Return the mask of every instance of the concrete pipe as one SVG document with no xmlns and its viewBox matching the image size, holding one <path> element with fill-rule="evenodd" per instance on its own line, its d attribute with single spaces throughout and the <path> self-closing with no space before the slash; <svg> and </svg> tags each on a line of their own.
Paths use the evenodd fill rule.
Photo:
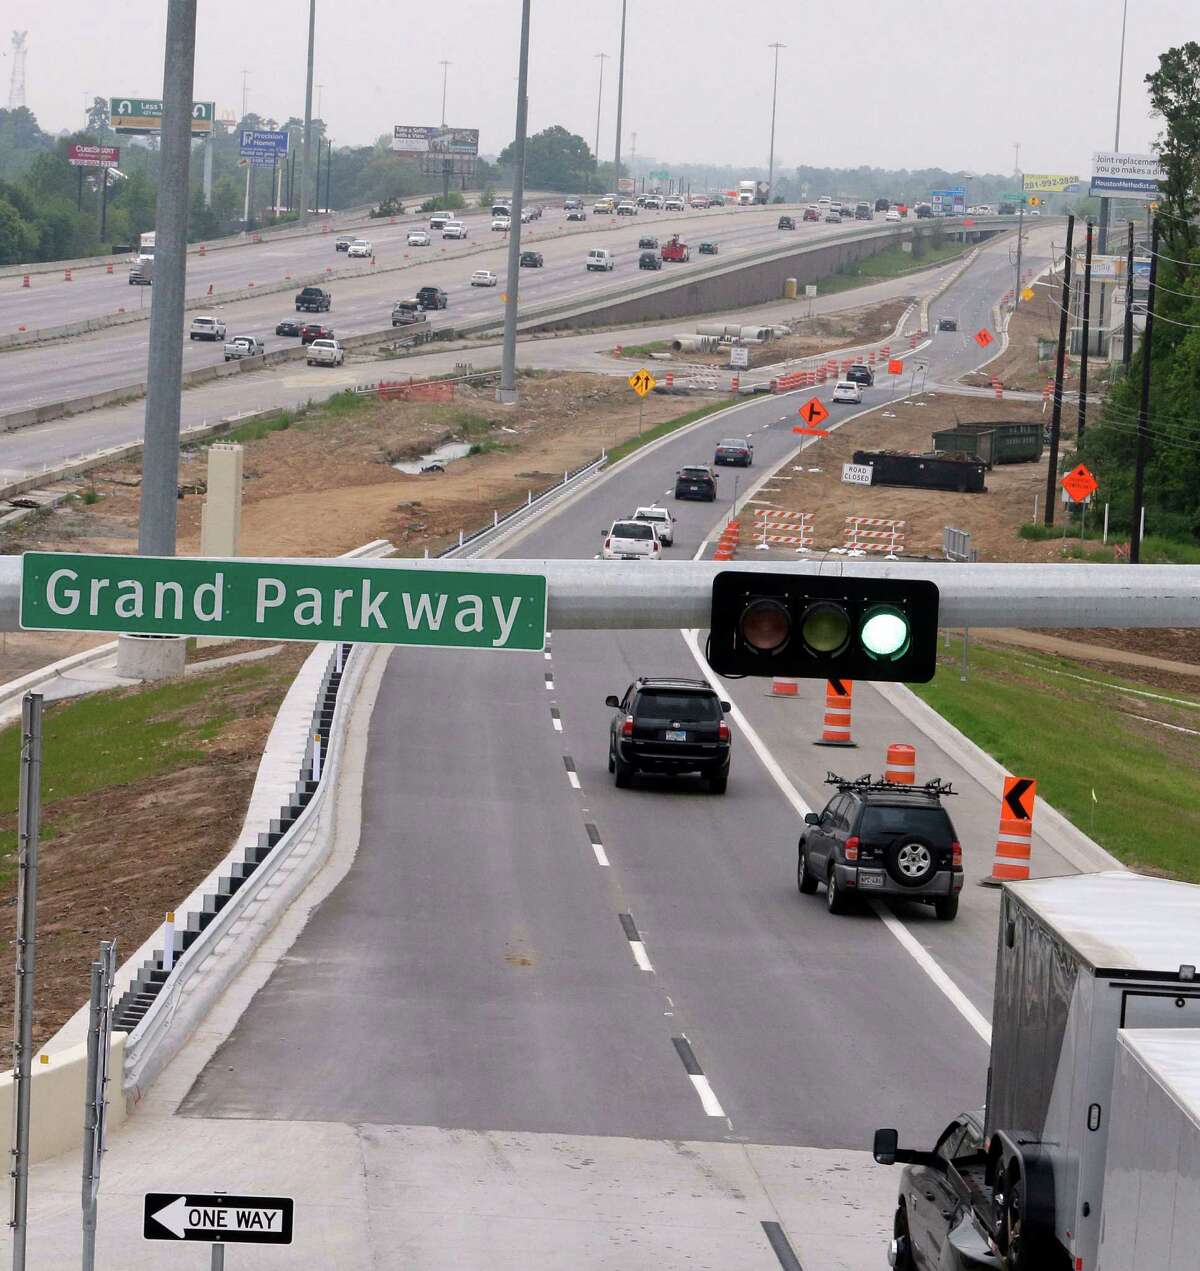
<svg viewBox="0 0 1200 1271">
<path fill-rule="evenodd" d="M 769 341 L 773 338 L 773 329 L 769 327 L 755 326 L 744 326 L 739 329 L 738 336 L 743 342 L 752 342 L 761 343 Z"/>
<path fill-rule="evenodd" d="M 688 334 L 679 334 L 672 339 L 671 348 L 674 352 L 699 352 L 704 350 L 706 346 L 702 336 Z"/>
<path fill-rule="evenodd" d="M 742 329 L 739 324 L 727 324 L 709 323 L 707 324 L 698 324 L 696 329 L 698 334 L 722 339 L 739 338 Z"/>
</svg>

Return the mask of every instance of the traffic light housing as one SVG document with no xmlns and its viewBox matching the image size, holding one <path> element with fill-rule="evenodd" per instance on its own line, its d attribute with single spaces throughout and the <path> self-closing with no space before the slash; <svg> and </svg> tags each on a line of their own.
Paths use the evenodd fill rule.
<svg viewBox="0 0 1200 1271">
<path fill-rule="evenodd" d="M 934 582 L 847 576 L 825 576 L 725 570 L 714 577 L 708 662 L 721 675 L 915 682 L 931 681 L 936 668 L 939 592 Z"/>
</svg>

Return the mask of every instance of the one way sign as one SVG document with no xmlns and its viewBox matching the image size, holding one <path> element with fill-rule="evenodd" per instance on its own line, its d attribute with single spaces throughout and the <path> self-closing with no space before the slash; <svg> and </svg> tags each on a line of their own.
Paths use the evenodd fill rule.
<svg viewBox="0 0 1200 1271">
<path fill-rule="evenodd" d="M 155 1193 L 146 1193 L 144 1200 L 143 1237 L 148 1240 L 183 1241 L 219 1243 L 291 1244 L 292 1240 L 294 1202 L 292 1198 L 217 1194 Z"/>
</svg>

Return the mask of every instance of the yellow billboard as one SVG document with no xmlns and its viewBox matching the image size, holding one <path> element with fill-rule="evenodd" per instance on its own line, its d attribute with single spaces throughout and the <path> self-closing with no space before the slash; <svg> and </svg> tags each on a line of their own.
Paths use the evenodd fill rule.
<svg viewBox="0 0 1200 1271">
<path fill-rule="evenodd" d="M 1039 174 L 1027 174 L 1023 175 L 1023 191 L 1028 192 L 1051 193 L 1059 193 L 1079 184 L 1082 179 L 1077 175 Z"/>
</svg>

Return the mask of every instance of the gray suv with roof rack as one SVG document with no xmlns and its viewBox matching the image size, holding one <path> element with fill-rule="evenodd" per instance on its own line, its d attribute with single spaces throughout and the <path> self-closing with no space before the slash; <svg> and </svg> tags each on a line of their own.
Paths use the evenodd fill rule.
<svg viewBox="0 0 1200 1271">
<path fill-rule="evenodd" d="M 801 894 L 813 894 L 823 882 L 830 913 L 849 913 L 858 897 L 886 897 L 932 904 L 939 919 L 947 921 L 956 918 L 963 881 L 962 854 L 957 833 L 940 800 L 956 791 L 938 779 L 922 785 L 904 785 L 865 776 L 850 781 L 829 773 L 826 782 L 838 790 L 822 812 L 805 815 L 805 831 L 798 844 L 797 885 Z"/>
<path fill-rule="evenodd" d="M 697 679 L 640 677 L 629 686 L 622 698 L 609 694 L 605 703 L 616 712 L 610 723 L 608 766 L 618 788 L 628 787 L 638 772 L 670 774 L 696 773 L 706 780 L 710 793 L 725 794 L 730 770 L 731 734 L 724 717 L 731 708 L 730 703 L 721 699 L 706 681 Z"/>
</svg>

